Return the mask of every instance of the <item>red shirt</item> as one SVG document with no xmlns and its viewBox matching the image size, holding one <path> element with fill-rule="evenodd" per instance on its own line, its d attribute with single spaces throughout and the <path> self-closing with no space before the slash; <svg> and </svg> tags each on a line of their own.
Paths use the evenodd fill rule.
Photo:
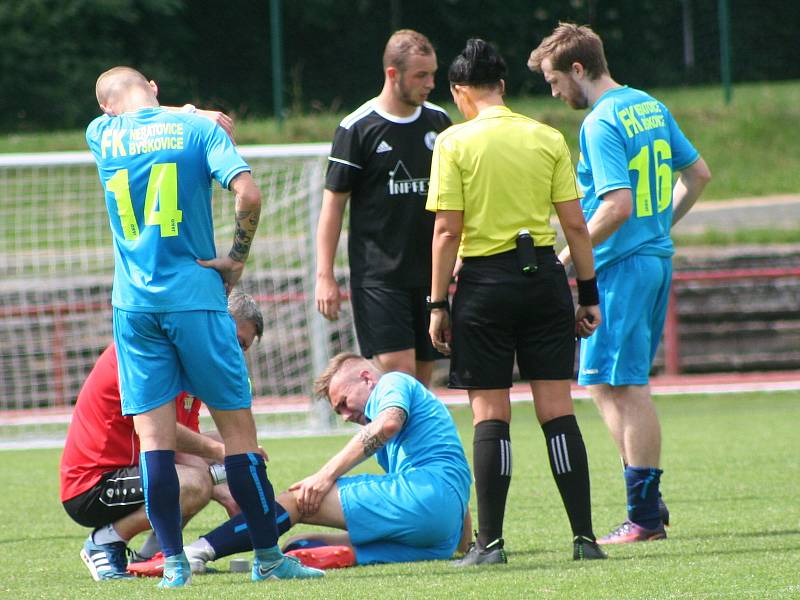
<svg viewBox="0 0 800 600">
<path fill-rule="evenodd" d="M 139 440 L 134 430 L 132 416 L 122 416 L 118 381 L 117 358 L 114 345 L 110 344 L 101 355 L 83 385 L 73 412 L 60 464 L 61 498 L 63 502 L 77 496 L 94 486 L 106 472 L 139 464 Z M 176 398 L 176 416 L 178 422 L 195 431 L 199 431 L 199 416 L 200 400 L 182 391 Z"/>
</svg>

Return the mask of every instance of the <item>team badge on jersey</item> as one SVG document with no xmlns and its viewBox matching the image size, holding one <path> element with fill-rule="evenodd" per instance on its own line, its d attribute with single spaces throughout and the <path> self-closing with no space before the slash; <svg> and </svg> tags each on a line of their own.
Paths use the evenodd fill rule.
<svg viewBox="0 0 800 600">
<path fill-rule="evenodd" d="M 424 138 L 424 142 L 426 146 L 429 150 L 433 150 L 435 140 L 438 134 L 436 131 L 430 131 L 425 134 Z"/>
</svg>

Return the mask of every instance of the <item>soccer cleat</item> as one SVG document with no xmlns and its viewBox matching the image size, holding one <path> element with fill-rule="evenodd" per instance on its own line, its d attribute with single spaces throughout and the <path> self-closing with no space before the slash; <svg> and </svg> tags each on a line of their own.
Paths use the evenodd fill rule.
<svg viewBox="0 0 800 600">
<path fill-rule="evenodd" d="M 647 529 L 629 520 L 628 519 L 610 533 L 597 541 L 597 543 L 602 545 L 611 544 L 619 544 L 637 542 L 662 540 L 667 537 L 663 524 L 661 524 L 655 529 Z"/>
<path fill-rule="evenodd" d="M 180 588 L 189 585 L 191 581 L 191 568 L 184 552 L 180 553 L 182 554 L 167 557 L 165 558 L 163 568 L 163 576 L 158 585 L 159 588 Z"/>
<path fill-rule="evenodd" d="M 451 562 L 451 565 L 457 567 L 465 567 L 492 564 L 507 564 L 507 557 L 504 548 L 504 542 L 501 537 L 488 544 L 485 548 L 477 541 L 471 543 L 468 550 L 463 557 Z"/>
<path fill-rule="evenodd" d="M 658 503 L 658 507 L 660 516 L 664 526 L 669 526 L 670 514 L 668 509 L 665 503 L 659 494 Z"/>
<path fill-rule="evenodd" d="M 253 564 L 251 577 L 252 581 L 318 578 L 325 575 L 324 571 L 316 568 L 308 567 L 304 566 L 299 559 L 293 556 L 283 555 L 280 560 L 270 563 L 266 563 L 261 561 L 256 558 Z"/>
<path fill-rule="evenodd" d="M 146 557 L 142 555 L 137 551 L 128 547 L 126 550 L 128 560 L 128 564 L 135 563 L 145 562 L 153 559 L 157 554 L 151 557 Z"/>
<path fill-rule="evenodd" d="M 159 577 L 163 576 L 165 560 L 163 553 L 158 552 L 150 559 L 144 559 L 137 561 L 128 562 L 127 571 L 133 575 L 141 577 Z"/>
<path fill-rule="evenodd" d="M 584 560 L 607 559 L 607 555 L 599 546 L 597 542 L 584 536 L 575 536 L 573 540 L 573 560 Z"/>
<path fill-rule="evenodd" d="M 286 552 L 286 556 L 292 556 L 298 559 L 304 566 L 319 569 L 343 568 L 352 566 L 356 564 L 356 557 L 351 547 L 342 545 L 335 546 L 322 546 L 310 548 L 300 548 Z"/>
<path fill-rule="evenodd" d="M 86 565 L 95 581 L 101 581 L 115 579 L 131 579 L 132 577 L 126 570 L 127 563 L 126 552 L 126 544 L 122 541 L 103 544 L 95 544 L 90 536 L 84 543 L 80 554 L 81 558 Z"/>
</svg>

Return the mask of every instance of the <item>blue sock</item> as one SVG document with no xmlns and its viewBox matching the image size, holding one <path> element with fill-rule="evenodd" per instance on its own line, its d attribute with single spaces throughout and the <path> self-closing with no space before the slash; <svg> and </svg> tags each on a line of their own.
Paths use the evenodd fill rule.
<svg viewBox="0 0 800 600">
<path fill-rule="evenodd" d="M 626 484 L 629 520 L 647 529 L 657 529 L 661 523 L 661 518 L 658 505 L 660 477 L 663 471 L 655 468 L 640 468 L 627 466 L 624 473 Z"/>
<path fill-rule="evenodd" d="M 182 520 L 179 500 L 180 492 L 179 480 L 175 466 L 175 452 L 171 450 L 154 450 L 140 453 L 140 466 L 144 492 L 146 513 L 165 557 L 177 555 L 183 551 L 182 530 Z"/>
<path fill-rule="evenodd" d="M 267 477 L 265 462 L 262 456 L 254 453 L 225 456 L 225 466 L 229 488 L 233 497 L 241 508 L 254 549 L 270 549 L 277 546 L 278 534 L 276 522 L 274 491 Z"/>
<path fill-rule="evenodd" d="M 241 513 L 210 532 L 202 536 L 214 549 L 216 559 L 253 549 L 252 543 L 244 515 Z M 279 503 L 275 502 L 276 519 L 279 536 L 286 532 L 291 526 L 289 515 Z"/>
</svg>

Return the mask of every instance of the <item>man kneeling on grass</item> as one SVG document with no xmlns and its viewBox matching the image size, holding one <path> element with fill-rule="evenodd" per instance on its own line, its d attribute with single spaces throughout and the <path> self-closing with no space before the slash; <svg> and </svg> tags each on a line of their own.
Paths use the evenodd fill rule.
<svg viewBox="0 0 800 600">
<path fill-rule="evenodd" d="M 470 470 L 453 420 L 445 406 L 426 388 L 411 376 L 398 372 L 382 374 L 371 362 L 355 354 L 345 353 L 335 356 L 315 383 L 315 394 L 330 401 L 333 408 L 344 420 L 362 425 L 362 429 L 316 473 L 292 485 L 276 499 L 278 534 L 283 534 L 294 524 L 303 523 L 333 527 L 347 532 L 304 535 L 283 548 L 315 549 L 297 554 L 301 561 L 321 567 L 444 559 L 450 558 L 457 549 L 464 551 L 470 536 L 468 504 L 471 481 Z M 235 517 L 184 548 L 194 572 L 204 572 L 206 562 L 251 549 L 244 519 Z M 371 455 L 376 457 L 385 474 L 342 476 Z M 345 550 L 323 547 L 346 546 Z"/>
<path fill-rule="evenodd" d="M 96 581 L 127 578 L 127 544 L 135 535 L 151 528 L 145 508 L 139 439 L 135 431 L 132 417 L 122 415 L 116 347 L 111 343 L 101 355 L 80 391 L 72 416 L 60 465 L 61 500 L 68 515 L 79 524 L 93 529 L 79 554 Z M 240 509 L 223 480 L 225 448 L 217 432 L 199 433 L 200 400 L 183 391 L 174 401 L 176 414 L 176 459 L 180 496 L 181 513 L 184 523 L 213 500 L 219 502 L 231 516 L 240 513 Z M 228 299 L 229 312 L 234 318 L 239 345 L 245 352 L 263 333 L 263 315 L 251 295 L 236 291 Z M 131 553 L 134 559 L 148 559 L 161 550 L 156 538 L 152 533 L 141 549 Z"/>
</svg>

